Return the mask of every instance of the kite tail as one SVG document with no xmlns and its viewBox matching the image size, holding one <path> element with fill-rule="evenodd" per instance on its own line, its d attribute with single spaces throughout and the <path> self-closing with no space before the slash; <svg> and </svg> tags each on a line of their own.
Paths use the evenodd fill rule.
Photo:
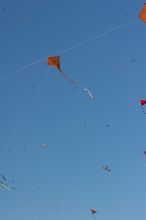
<svg viewBox="0 0 146 220">
<path fill-rule="evenodd" d="M 89 89 L 86 88 L 81 85 L 76 85 L 78 86 L 74 87 L 74 90 L 79 89 L 79 88 L 84 91 L 85 91 L 85 92 L 91 99 L 95 99 L 95 96 L 93 96 Z"/>
<path fill-rule="evenodd" d="M 89 96 L 93 99 L 95 98 L 89 90 L 89 89 L 83 87 L 82 89 L 87 92 Z"/>
<path fill-rule="evenodd" d="M 76 83 L 76 81 L 72 80 L 61 70 L 60 71 L 64 78 L 65 78 L 70 82 L 72 83 Z"/>
<path fill-rule="evenodd" d="M 143 114 L 146 114 L 146 112 L 144 110 L 143 106 L 141 106 Z"/>
</svg>

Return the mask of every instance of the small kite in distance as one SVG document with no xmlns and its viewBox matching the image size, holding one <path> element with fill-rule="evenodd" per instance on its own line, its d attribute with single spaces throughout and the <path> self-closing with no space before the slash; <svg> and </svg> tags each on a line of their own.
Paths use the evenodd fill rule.
<svg viewBox="0 0 146 220">
<path fill-rule="evenodd" d="M 7 184 L 0 180 L 0 186 L 6 188 L 8 190 L 12 189 L 7 185 Z"/>
<path fill-rule="evenodd" d="M 5 175 L 0 174 L 0 178 L 1 176 L 0 181 L 0 187 L 2 187 L 8 190 L 15 189 L 15 188 L 9 186 L 7 182 L 7 179 L 3 176 Z"/>
<path fill-rule="evenodd" d="M 43 148 L 48 148 L 48 144 L 41 144 L 40 146 Z"/>
<path fill-rule="evenodd" d="M 111 172 L 111 168 L 107 165 L 103 165 L 105 166 L 102 166 L 102 168 L 104 171 Z"/>
<path fill-rule="evenodd" d="M 144 105 L 146 104 L 146 100 L 142 99 L 141 101 L 140 99 L 140 103 L 142 108 L 142 111 L 145 115 L 146 113 L 145 111 L 144 113 Z"/>
<path fill-rule="evenodd" d="M 75 83 L 75 81 L 70 79 L 62 70 L 60 64 L 60 56 L 50 56 L 49 55 L 47 64 L 56 68 L 63 76 L 64 77 L 70 82 L 73 83 Z"/>
<path fill-rule="evenodd" d="M 90 208 L 91 214 L 96 214 L 97 212 L 95 208 L 91 208 L 91 210 Z"/>
<path fill-rule="evenodd" d="M 139 15 L 139 17 L 142 21 L 146 23 L 146 3 L 145 3 Z"/>
<path fill-rule="evenodd" d="M 144 151 L 144 156 L 146 156 L 146 151 Z"/>
<path fill-rule="evenodd" d="M 96 219 L 95 215 L 99 212 L 96 211 L 96 208 L 91 208 L 90 210 L 93 218 Z"/>
</svg>

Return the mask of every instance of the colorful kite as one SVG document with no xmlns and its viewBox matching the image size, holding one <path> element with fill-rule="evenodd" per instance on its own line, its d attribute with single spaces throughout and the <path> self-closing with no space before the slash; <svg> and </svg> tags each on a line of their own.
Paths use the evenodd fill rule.
<svg viewBox="0 0 146 220">
<path fill-rule="evenodd" d="M 47 64 L 52 66 L 56 68 L 57 68 L 57 69 L 63 76 L 64 77 L 69 81 L 72 83 L 75 83 L 75 81 L 74 81 L 69 78 L 68 77 L 62 70 L 60 66 L 60 56 L 52 56 L 48 57 L 48 61 Z"/>
<path fill-rule="evenodd" d="M 144 105 L 146 104 L 146 100 L 142 100 L 144 99 L 140 100 L 140 102 L 142 109 L 142 111 L 145 115 L 146 113 L 145 111 L 144 113 Z"/>
<path fill-rule="evenodd" d="M 145 3 L 142 10 L 141 11 L 139 15 L 139 18 L 142 20 L 144 20 L 142 21 L 146 23 L 146 3 Z"/>
</svg>

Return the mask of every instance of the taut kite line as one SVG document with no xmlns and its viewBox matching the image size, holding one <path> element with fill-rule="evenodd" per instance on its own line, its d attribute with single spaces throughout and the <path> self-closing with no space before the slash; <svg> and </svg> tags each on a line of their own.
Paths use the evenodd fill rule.
<svg viewBox="0 0 146 220">
<path fill-rule="evenodd" d="M 108 30 L 101 33 L 97 34 L 94 36 L 88 39 L 76 44 L 71 47 L 69 47 L 61 51 L 59 51 L 49 56 L 54 56 L 56 54 L 60 54 L 60 55 L 65 53 L 69 51 L 79 47 L 87 44 L 97 39 L 107 35 L 110 33 L 111 33 L 117 30 L 125 27 L 130 25 L 131 24 L 135 22 L 132 19 L 131 21 L 124 23 L 120 25 L 114 27 Z M 38 59 L 37 59 L 31 63 L 24 66 L 20 68 L 15 71 L 9 73 L 0 77 L 0 80 L 6 79 L 7 78 L 28 68 L 40 62 L 45 60 L 46 58 L 47 60 L 47 57 L 43 57 Z"/>
</svg>

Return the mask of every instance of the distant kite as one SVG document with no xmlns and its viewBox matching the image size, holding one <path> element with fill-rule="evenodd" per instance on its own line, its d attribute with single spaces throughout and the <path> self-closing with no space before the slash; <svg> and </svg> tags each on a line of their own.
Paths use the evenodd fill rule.
<svg viewBox="0 0 146 220">
<path fill-rule="evenodd" d="M 4 181 L 6 181 L 6 177 L 5 179 L 4 175 L 1 174 L 0 176 L 2 177 Z"/>
<path fill-rule="evenodd" d="M 91 208 L 91 210 L 90 208 L 91 214 L 96 214 L 97 212 L 95 208 Z"/>
<path fill-rule="evenodd" d="M 142 20 L 144 20 L 142 21 L 146 23 L 146 3 L 145 3 L 139 15 L 139 18 Z"/>
<path fill-rule="evenodd" d="M 103 165 L 105 166 L 102 166 L 102 168 L 104 171 L 111 172 L 111 168 L 107 165 Z"/>
<path fill-rule="evenodd" d="M 41 144 L 40 146 L 43 148 L 48 148 L 48 144 Z"/>
<path fill-rule="evenodd" d="M 90 210 L 93 218 L 96 219 L 95 215 L 97 214 L 96 208 L 91 208 Z"/>
<path fill-rule="evenodd" d="M 8 190 L 12 189 L 7 185 L 7 184 L 0 180 L 0 186 L 6 188 Z"/>
<path fill-rule="evenodd" d="M 1 174 L 0 176 L 2 177 L 0 180 L 0 187 L 2 187 L 8 190 L 16 189 L 14 188 L 9 186 L 5 177 Z"/>
<path fill-rule="evenodd" d="M 68 77 L 62 70 L 60 64 L 60 56 L 51 56 L 47 58 L 49 59 L 48 60 L 47 64 L 52 66 L 56 68 L 63 76 L 64 77 L 69 81 L 72 83 L 75 83 L 75 81 L 74 81 L 69 78 Z"/>
<path fill-rule="evenodd" d="M 145 115 L 146 113 L 145 111 L 144 113 L 144 105 L 146 104 L 146 100 L 142 100 L 144 99 L 140 100 L 140 102 L 142 109 L 142 111 Z"/>
<path fill-rule="evenodd" d="M 144 151 L 144 156 L 146 156 L 146 151 Z"/>
</svg>

